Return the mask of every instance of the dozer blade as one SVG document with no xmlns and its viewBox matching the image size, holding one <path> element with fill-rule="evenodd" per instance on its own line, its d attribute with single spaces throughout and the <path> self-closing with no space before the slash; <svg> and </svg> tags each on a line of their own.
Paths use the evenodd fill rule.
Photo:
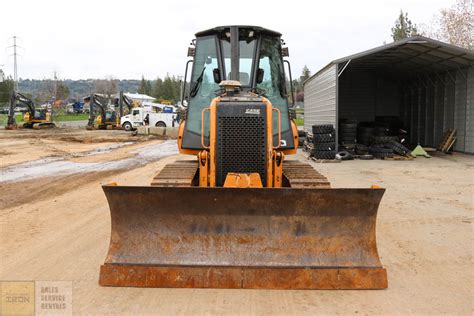
<svg viewBox="0 0 474 316">
<path fill-rule="evenodd" d="M 183 188 L 111 186 L 103 186 L 110 207 L 112 223 L 110 246 L 105 262 L 101 267 L 99 284 L 105 286 L 210 288 L 320 289 L 381 289 L 387 287 L 387 275 L 378 257 L 375 232 L 377 210 L 385 189 L 307 189 L 285 188 L 212 188 L 187 187 Z"/>
</svg>

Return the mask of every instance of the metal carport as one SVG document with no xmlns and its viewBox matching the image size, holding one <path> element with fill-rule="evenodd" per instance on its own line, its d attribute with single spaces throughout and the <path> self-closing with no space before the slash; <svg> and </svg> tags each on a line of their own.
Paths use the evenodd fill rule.
<svg viewBox="0 0 474 316">
<path fill-rule="evenodd" d="M 372 121 L 381 116 L 397 116 L 403 123 L 405 128 L 409 131 L 411 140 L 424 146 L 436 147 L 446 129 L 454 127 L 457 131 L 456 151 L 474 153 L 474 52 L 458 47 L 421 36 L 417 36 L 335 60 L 308 79 L 304 84 L 305 100 L 305 130 L 310 131 L 313 124 L 334 124 L 337 133 L 339 119 L 351 119 L 359 122 Z"/>
</svg>

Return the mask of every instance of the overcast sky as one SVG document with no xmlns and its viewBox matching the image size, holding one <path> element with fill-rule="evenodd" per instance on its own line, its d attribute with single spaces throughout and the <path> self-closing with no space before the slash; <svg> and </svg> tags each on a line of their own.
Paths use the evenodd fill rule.
<svg viewBox="0 0 474 316">
<path fill-rule="evenodd" d="M 313 73 L 332 60 L 380 45 L 385 41 L 391 43 L 390 30 L 401 9 L 407 12 L 414 23 L 428 23 L 439 10 L 454 4 L 454 0 L 376 0 L 340 1 L 336 0 L 314 1 L 269 1 L 265 0 L 219 1 L 192 0 L 156 1 L 133 0 L 123 1 L 77 0 L 73 1 L 31 0 L 2 1 L 0 8 L 0 66 L 9 75 L 13 75 L 13 64 L 12 49 L 7 49 L 12 43 L 12 35 L 18 36 L 19 49 L 18 72 L 20 78 L 52 78 L 55 70 L 61 79 L 67 78 L 76 79 L 113 77 L 121 79 L 139 79 L 143 74 L 148 80 L 168 74 L 183 75 L 188 45 L 196 32 L 216 26 L 235 24 L 258 25 L 281 32 L 290 50 L 293 75 L 298 77 L 305 63 Z"/>
</svg>

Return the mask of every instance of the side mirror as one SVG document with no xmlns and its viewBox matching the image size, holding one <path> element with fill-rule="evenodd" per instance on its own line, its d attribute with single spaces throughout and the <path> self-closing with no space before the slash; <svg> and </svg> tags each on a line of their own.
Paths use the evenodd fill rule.
<svg viewBox="0 0 474 316">
<path fill-rule="evenodd" d="M 219 69 L 218 68 L 214 68 L 213 71 L 213 75 L 214 81 L 217 85 L 218 84 L 221 82 L 221 78 Z"/>
<path fill-rule="evenodd" d="M 260 68 L 258 68 L 257 73 L 256 79 L 256 83 L 261 83 L 263 82 L 264 74 L 264 70 Z"/>
</svg>

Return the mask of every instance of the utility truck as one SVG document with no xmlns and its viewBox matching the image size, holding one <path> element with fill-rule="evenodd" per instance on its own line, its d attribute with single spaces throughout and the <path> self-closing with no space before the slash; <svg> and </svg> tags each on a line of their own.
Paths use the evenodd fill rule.
<svg viewBox="0 0 474 316">
<path fill-rule="evenodd" d="M 121 117 L 120 122 L 121 125 L 124 130 L 129 131 L 136 129 L 138 126 L 142 126 L 149 125 L 147 126 L 166 127 L 174 127 L 178 125 L 176 120 L 177 116 L 175 113 L 165 113 L 163 112 L 159 113 L 153 112 L 147 109 L 141 108 L 133 108 L 130 114 Z"/>
</svg>

